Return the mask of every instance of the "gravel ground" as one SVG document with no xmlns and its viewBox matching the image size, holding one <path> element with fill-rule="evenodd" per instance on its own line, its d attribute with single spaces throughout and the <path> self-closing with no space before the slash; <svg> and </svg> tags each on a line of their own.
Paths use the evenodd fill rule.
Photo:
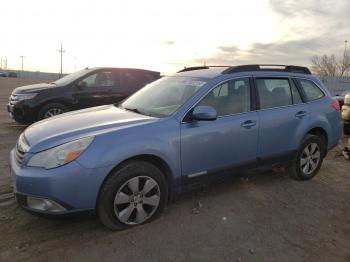
<svg viewBox="0 0 350 262">
<path fill-rule="evenodd" d="M 223 183 L 218 183 L 183 195 L 168 205 L 160 219 L 149 224 L 119 232 L 111 232 L 101 226 L 95 217 L 58 220 L 52 220 L 34 216 L 18 208 L 12 197 L 10 183 L 8 163 L 9 153 L 24 126 L 18 125 L 8 117 L 5 107 L 9 95 L 14 87 L 37 82 L 32 80 L 14 79 L 0 79 L 0 261 L 153 261 L 323 261 L 350 261 L 350 161 L 346 161 L 336 149 L 329 153 L 318 175 L 311 181 L 299 182 L 292 180 L 281 171 L 277 172 L 254 173 L 239 177 L 233 177 Z"/>
</svg>

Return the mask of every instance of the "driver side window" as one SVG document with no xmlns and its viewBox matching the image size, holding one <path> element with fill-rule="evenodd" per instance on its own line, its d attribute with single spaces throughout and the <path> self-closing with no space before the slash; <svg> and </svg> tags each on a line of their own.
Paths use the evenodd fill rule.
<svg viewBox="0 0 350 262">
<path fill-rule="evenodd" d="M 104 87 L 111 87 L 115 85 L 115 81 L 114 81 L 112 72 L 98 72 L 96 73 L 91 75 L 85 78 L 81 81 L 83 86 L 87 88 Z"/>
</svg>

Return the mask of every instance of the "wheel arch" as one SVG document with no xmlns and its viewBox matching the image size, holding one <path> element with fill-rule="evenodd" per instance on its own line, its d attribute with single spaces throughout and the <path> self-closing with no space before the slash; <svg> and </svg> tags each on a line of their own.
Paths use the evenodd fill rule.
<svg viewBox="0 0 350 262">
<path fill-rule="evenodd" d="M 175 192 L 175 185 L 173 173 L 170 167 L 166 161 L 160 157 L 152 154 L 139 154 L 141 155 L 136 155 L 128 158 L 119 163 L 112 168 L 108 174 L 103 180 L 99 189 L 98 194 L 96 199 L 96 203 L 95 207 L 98 208 L 98 203 L 100 196 L 101 191 L 104 185 L 109 178 L 116 170 L 120 168 L 127 163 L 132 161 L 139 160 L 147 162 L 152 164 L 159 168 L 162 172 L 163 173 L 167 183 L 168 187 L 168 200 L 170 200 L 174 198 Z"/>
<path fill-rule="evenodd" d="M 324 142 L 325 147 L 325 151 L 324 154 L 326 155 L 327 150 L 328 146 L 328 139 L 329 139 L 327 131 L 324 128 L 320 127 L 313 127 L 313 128 L 309 130 L 306 134 L 310 134 L 315 135 L 321 138 Z"/>
<path fill-rule="evenodd" d="M 61 104 L 67 107 L 69 110 L 70 112 L 72 109 L 72 107 L 70 103 L 62 99 L 56 98 L 52 98 L 54 99 L 47 100 L 43 102 L 37 107 L 36 114 L 36 118 L 38 121 L 39 115 L 39 113 L 42 108 L 47 105 L 52 103 L 56 103 Z"/>
</svg>

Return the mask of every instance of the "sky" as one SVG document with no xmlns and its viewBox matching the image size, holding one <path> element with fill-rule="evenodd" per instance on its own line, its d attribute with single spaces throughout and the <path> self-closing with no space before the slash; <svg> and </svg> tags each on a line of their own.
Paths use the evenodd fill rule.
<svg viewBox="0 0 350 262">
<path fill-rule="evenodd" d="M 0 58 L 4 62 L 7 57 L 7 66 L 11 69 L 21 69 L 21 55 L 24 55 L 24 70 L 60 72 L 60 55 L 58 51 L 62 43 L 64 51 L 63 57 L 63 73 L 69 73 L 87 67 L 103 66 L 116 67 L 132 67 L 149 69 L 167 73 L 173 72 L 187 66 L 204 65 L 234 65 L 252 63 L 265 63 L 309 65 L 312 55 L 333 54 L 340 57 L 344 51 L 345 40 L 350 40 L 350 0 L 344 0 L 217 0 L 213 1 L 181 0 L 174 1 L 158 0 L 137 1 L 133 0 L 100 0 L 96 1 L 64 0 L 13 0 L 2 1 L 0 13 L 1 28 L 0 43 Z"/>
</svg>

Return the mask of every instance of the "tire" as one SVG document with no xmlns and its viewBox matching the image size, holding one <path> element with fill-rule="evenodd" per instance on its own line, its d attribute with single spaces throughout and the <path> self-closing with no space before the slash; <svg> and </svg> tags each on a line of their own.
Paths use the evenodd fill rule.
<svg viewBox="0 0 350 262">
<path fill-rule="evenodd" d="M 321 167 L 326 150 L 324 139 L 312 134 L 308 134 L 304 139 L 294 159 L 291 163 L 288 168 L 288 172 L 290 176 L 297 180 L 308 180 L 314 177 L 319 171 Z M 307 150 L 312 151 L 315 147 L 315 151 L 309 155 L 307 155 Z M 316 158 L 317 154 L 319 156 L 318 161 Z"/>
<path fill-rule="evenodd" d="M 345 135 L 350 135 L 350 124 L 346 123 L 344 123 L 344 129 L 343 130 Z"/>
<path fill-rule="evenodd" d="M 68 111 L 69 111 L 68 107 L 60 103 L 49 103 L 45 105 L 39 110 L 37 119 L 40 120 L 48 118 L 56 115 L 64 113 Z M 50 115 L 51 113 L 51 116 Z"/>
<path fill-rule="evenodd" d="M 157 218 L 161 213 L 168 199 L 168 186 L 164 174 L 154 165 L 145 161 L 135 160 L 126 163 L 116 170 L 112 172 L 103 185 L 97 203 L 97 213 L 100 220 L 103 225 L 112 230 L 122 230 L 134 226 L 147 223 Z M 138 180 L 138 187 L 136 190 L 135 181 Z M 146 204 L 146 201 L 153 205 Z M 151 190 L 147 191 L 146 187 Z M 159 197 L 158 202 L 156 197 Z M 146 184 L 150 185 L 148 188 Z"/>
</svg>

